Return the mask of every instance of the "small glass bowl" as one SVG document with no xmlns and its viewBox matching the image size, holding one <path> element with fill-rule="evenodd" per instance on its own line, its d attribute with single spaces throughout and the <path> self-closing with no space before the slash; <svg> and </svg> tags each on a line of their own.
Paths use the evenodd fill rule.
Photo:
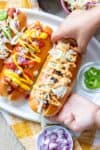
<svg viewBox="0 0 100 150">
<path fill-rule="evenodd" d="M 69 11 L 68 7 L 67 6 L 67 2 L 63 1 L 65 0 L 60 0 L 62 8 L 63 8 L 67 15 L 72 11 Z"/>
<path fill-rule="evenodd" d="M 100 106 L 100 93 L 97 93 L 94 98 L 93 101 L 96 105 Z"/>
<path fill-rule="evenodd" d="M 94 67 L 100 69 L 100 61 L 96 61 L 98 62 L 91 62 L 87 63 L 81 67 L 81 69 L 79 71 L 77 79 L 78 83 L 78 85 L 83 89 L 81 90 L 85 90 L 87 92 L 92 93 L 96 93 L 100 92 L 100 88 L 96 89 L 91 89 L 87 88 L 85 84 L 84 83 L 84 74 L 90 67 Z"/>
<path fill-rule="evenodd" d="M 52 125 L 54 126 L 45 127 L 47 128 L 43 129 L 37 137 L 36 140 L 36 147 L 37 149 L 35 150 L 40 150 L 40 144 L 42 141 L 45 135 L 43 135 L 47 132 L 51 132 L 50 133 L 52 132 L 54 135 L 54 130 L 61 129 L 63 129 L 65 132 L 67 136 L 68 142 L 70 143 L 70 147 L 69 150 L 72 150 L 73 148 L 73 142 L 71 134 L 65 127 L 56 125 Z M 44 149 L 47 150 L 50 148 L 45 149 L 44 147 L 43 149 L 44 150 Z"/>
</svg>

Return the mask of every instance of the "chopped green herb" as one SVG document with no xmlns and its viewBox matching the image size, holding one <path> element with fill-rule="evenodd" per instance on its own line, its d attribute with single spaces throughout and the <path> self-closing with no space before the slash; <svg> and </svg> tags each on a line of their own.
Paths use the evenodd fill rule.
<svg viewBox="0 0 100 150">
<path fill-rule="evenodd" d="M 7 25 L 6 27 L 2 27 L 2 29 L 4 33 L 5 36 L 9 39 L 13 38 L 12 37 L 12 33 L 11 30 Z"/>
<path fill-rule="evenodd" d="M 96 89 L 100 88 L 100 69 L 94 68 L 96 67 L 92 67 L 88 69 L 84 74 L 84 82 L 87 88 L 92 89 Z"/>
</svg>

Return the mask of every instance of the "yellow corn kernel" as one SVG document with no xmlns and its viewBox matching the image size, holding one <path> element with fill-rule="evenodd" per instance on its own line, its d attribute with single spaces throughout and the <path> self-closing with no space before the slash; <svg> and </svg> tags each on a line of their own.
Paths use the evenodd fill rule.
<svg viewBox="0 0 100 150">
<path fill-rule="evenodd" d="M 42 39 L 47 39 L 48 35 L 46 33 L 42 32 L 42 34 L 41 32 L 39 37 Z"/>
</svg>

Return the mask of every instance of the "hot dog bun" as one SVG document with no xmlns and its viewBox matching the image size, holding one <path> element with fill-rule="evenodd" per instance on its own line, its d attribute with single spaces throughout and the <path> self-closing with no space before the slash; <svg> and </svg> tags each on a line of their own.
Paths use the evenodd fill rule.
<svg viewBox="0 0 100 150">
<path fill-rule="evenodd" d="M 27 97 L 29 94 L 33 84 L 34 83 L 39 72 L 47 56 L 48 52 L 48 51 L 51 47 L 52 44 L 51 43 L 50 36 L 51 35 L 46 32 L 45 31 L 46 27 L 38 22 L 31 26 L 27 28 L 20 38 L 18 40 L 19 43 L 18 44 L 14 49 L 12 55 L 9 57 L 4 66 L 0 76 L 0 95 L 6 97 L 10 100 L 19 100 Z"/>
<path fill-rule="evenodd" d="M 33 86 L 30 97 L 29 104 L 33 111 L 37 112 L 43 115 L 48 117 L 53 116 L 59 112 L 59 111 L 67 100 L 72 90 L 77 73 L 80 65 L 81 59 L 81 57 L 78 51 L 78 49 L 75 45 L 72 40 L 68 41 L 68 40 L 59 42 L 58 43 L 52 50 L 51 48 L 51 50 L 48 57 L 47 57 L 46 61 L 36 82 Z"/>
<path fill-rule="evenodd" d="M 26 25 L 27 18 L 25 14 L 26 13 L 24 13 L 21 11 L 15 8 L 9 8 L 8 10 L 4 10 L 0 12 L 1 14 L 2 12 L 1 16 L 2 16 L 2 20 L 0 20 L 0 71 L 1 71 L 4 64 L 4 62 L 10 55 L 11 54 L 15 44 L 14 40 L 15 42 L 14 37 L 16 40 L 17 35 L 18 37 L 19 32 L 23 30 L 24 27 L 25 29 Z M 4 15 L 3 17 L 2 14 Z"/>
</svg>

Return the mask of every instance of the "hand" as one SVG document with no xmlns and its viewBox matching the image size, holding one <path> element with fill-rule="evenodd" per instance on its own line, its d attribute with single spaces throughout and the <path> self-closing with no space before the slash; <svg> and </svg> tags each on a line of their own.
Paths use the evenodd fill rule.
<svg viewBox="0 0 100 150">
<path fill-rule="evenodd" d="M 76 94 L 73 94 L 66 103 L 63 108 L 61 112 L 56 116 L 50 119 L 53 119 L 54 121 L 58 121 L 65 124 L 66 126 L 75 131 L 84 131 L 85 129 L 89 129 L 91 127 L 95 124 L 96 112 L 97 114 L 98 107 L 93 103 Z"/>
<path fill-rule="evenodd" d="M 66 18 L 62 24 L 60 26 L 57 31 L 52 34 L 52 38 L 53 42 L 57 42 L 56 41 L 61 39 L 64 38 L 71 38 L 76 40 L 78 45 L 79 49 L 80 52 L 84 52 L 86 48 L 89 41 L 95 32 L 98 27 L 99 29 L 100 23 L 100 7 L 98 6 L 97 8 L 93 8 L 89 10 L 86 11 L 82 10 L 77 10 L 73 12 L 67 17 Z"/>
</svg>

